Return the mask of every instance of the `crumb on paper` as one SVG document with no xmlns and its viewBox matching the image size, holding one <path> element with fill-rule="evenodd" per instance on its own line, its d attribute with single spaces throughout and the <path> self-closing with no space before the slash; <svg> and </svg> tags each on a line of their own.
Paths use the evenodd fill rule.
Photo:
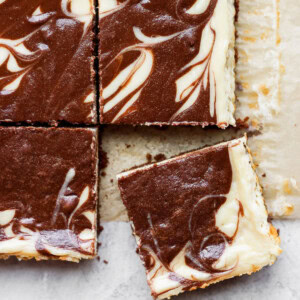
<svg viewBox="0 0 300 300">
<path fill-rule="evenodd" d="M 147 162 L 149 162 L 149 164 L 152 160 L 152 155 L 149 153 L 147 153 L 146 156 Z"/>
<path fill-rule="evenodd" d="M 99 153 L 100 160 L 99 158 L 100 163 L 99 167 L 100 171 L 101 169 L 105 169 L 107 166 L 109 162 L 107 154 L 104 150 L 100 148 L 99 151 L 100 155 Z"/>
<path fill-rule="evenodd" d="M 162 161 L 166 159 L 166 156 L 162 153 L 160 153 L 156 155 L 155 154 L 154 158 L 156 162 L 158 162 Z"/>
<path fill-rule="evenodd" d="M 248 129 L 249 127 L 248 120 L 249 122 L 249 117 L 245 117 L 243 120 L 239 118 L 236 120 L 236 124 L 238 125 L 235 125 L 239 128 L 244 128 Z"/>
</svg>

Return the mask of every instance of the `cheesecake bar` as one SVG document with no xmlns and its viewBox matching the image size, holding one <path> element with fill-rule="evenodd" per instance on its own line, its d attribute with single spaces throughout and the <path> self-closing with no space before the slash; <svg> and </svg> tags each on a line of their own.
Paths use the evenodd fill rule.
<svg viewBox="0 0 300 300">
<path fill-rule="evenodd" d="M 11 256 L 16 256 L 20 259 L 28 259 L 33 258 L 37 260 L 50 259 L 56 259 L 72 261 L 78 261 L 83 258 L 93 258 L 96 253 L 97 215 L 98 181 L 97 177 L 98 157 L 98 134 L 96 129 L 63 128 L 1 127 L 0 132 L 0 237 L 0 258 L 7 258 Z"/>
<path fill-rule="evenodd" d="M 93 34 L 94 12 L 93 1 L 87 0 L 58 0 L 44 1 L 28 0 L 24 1 L 2 0 L 0 4 L 0 122 L 29 123 L 46 123 L 56 125 L 61 122 L 77 124 L 94 124 L 97 120 L 97 115 L 93 64 L 94 32 Z"/>
<path fill-rule="evenodd" d="M 148 283 L 155 298 L 162 299 L 187 291 L 205 287 L 213 283 L 236 276 L 253 273 L 265 266 L 273 264 L 281 251 L 279 245 L 280 241 L 277 231 L 268 221 L 268 216 L 261 190 L 253 165 L 250 153 L 246 144 L 246 137 L 241 138 L 192 152 L 161 162 L 145 166 L 118 174 L 118 182 L 122 199 L 128 211 L 129 216 L 138 245 L 138 252 L 146 269 Z"/>
<path fill-rule="evenodd" d="M 176 1 L 172 0 L 124 1 L 99 0 L 100 32 L 100 117 L 102 123 L 157 125 L 216 125 L 221 128 L 225 128 L 229 125 L 235 125 L 234 113 L 234 53 L 235 31 L 234 27 L 235 5 L 235 0 L 210 0 Z"/>
</svg>

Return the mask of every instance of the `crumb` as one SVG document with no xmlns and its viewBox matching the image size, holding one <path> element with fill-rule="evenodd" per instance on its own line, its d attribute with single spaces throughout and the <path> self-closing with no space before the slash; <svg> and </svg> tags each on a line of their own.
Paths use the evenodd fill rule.
<svg viewBox="0 0 300 300">
<path fill-rule="evenodd" d="M 263 172 L 262 177 L 266 177 L 266 173 L 264 173 Z"/>
<path fill-rule="evenodd" d="M 97 251 L 99 251 L 100 246 L 101 248 L 102 243 L 98 242 L 97 243 Z"/>
<path fill-rule="evenodd" d="M 126 144 L 126 148 L 130 148 L 131 146 L 132 145 Z"/>
<path fill-rule="evenodd" d="M 270 224 L 271 223 L 273 219 L 274 218 L 270 216 L 269 215 L 267 220 Z"/>
<path fill-rule="evenodd" d="M 107 264 L 108 264 L 108 261 L 107 260 L 103 260 L 104 263 Z"/>
<path fill-rule="evenodd" d="M 244 128 L 248 129 L 249 128 L 249 124 L 248 123 L 249 117 L 245 117 L 244 120 L 240 119 L 240 118 L 236 120 L 236 124 L 237 128 Z"/>
<path fill-rule="evenodd" d="M 278 236 L 280 236 L 280 229 L 278 227 L 277 232 Z"/>
<path fill-rule="evenodd" d="M 164 154 L 160 153 L 156 155 L 155 154 L 154 158 L 157 162 L 162 161 L 166 159 L 166 156 Z"/>
<path fill-rule="evenodd" d="M 113 183 L 115 181 L 112 179 L 110 179 L 110 182 Z"/>
<path fill-rule="evenodd" d="M 96 258 L 99 262 L 100 260 L 100 256 L 97 256 Z"/>
<path fill-rule="evenodd" d="M 152 155 L 149 153 L 147 153 L 146 156 L 147 161 L 150 163 L 152 160 Z"/>
<path fill-rule="evenodd" d="M 106 172 L 102 172 L 99 174 L 103 177 L 105 177 L 106 176 Z"/>
<path fill-rule="evenodd" d="M 98 226 L 97 231 L 98 236 L 103 230 L 103 227 L 102 226 Z M 100 219 L 99 217 L 98 219 Z"/>
<path fill-rule="evenodd" d="M 107 166 L 109 161 L 108 158 L 107 153 L 100 148 L 99 153 L 99 169 L 102 170 L 100 169 L 105 169 Z"/>
</svg>

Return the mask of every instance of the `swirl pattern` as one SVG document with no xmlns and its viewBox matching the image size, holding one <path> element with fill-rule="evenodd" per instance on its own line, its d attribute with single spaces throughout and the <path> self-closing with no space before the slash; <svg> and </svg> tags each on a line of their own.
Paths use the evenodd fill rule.
<svg viewBox="0 0 300 300">
<path fill-rule="evenodd" d="M 43 0 L 37 1 L 29 0 L 21 1 L 16 4 L 14 0 L 8 0 L 0 2 L 0 121 L 25 122 L 58 123 L 64 121 L 71 123 L 96 123 L 96 114 L 95 91 L 93 73 L 93 41 L 92 22 L 94 14 L 92 1 L 62 0 L 49 1 Z"/>
<path fill-rule="evenodd" d="M 84 129 L 30 128 L 19 127 L 17 128 L 7 128 L 0 130 L 0 135 L 4 147 L 1 153 L 2 171 L 0 183 L 0 195 L 2 200 L 0 204 L 0 256 L 7 255 L 15 255 L 19 257 L 43 259 L 56 258 L 77 261 L 83 258 L 92 258 L 96 251 L 96 195 L 97 191 L 96 172 L 96 130 Z M 14 163 L 8 166 L 6 161 L 13 161 Z"/>
<path fill-rule="evenodd" d="M 223 14 L 228 11 L 229 0 L 192 1 L 188 0 L 165 1 L 151 0 L 146 2 L 142 1 L 115 1 L 101 0 L 100 5 L 100 55 L 101 87 L 100 91 L 101 119 L 102 123 L 152 124 L 196 124 L 204 126 L 215 123 L 222 128 L 234 123 L 233 114 L 234 83 L 233 72 L 234 63 L 227 67 L 228 60 L 233 61 L 233 54 L 230 50 L 234 36 L 233 18 L 234 12 Z M 225 82 L 228 73 L 232 72 L 228 87 Z M 106 91 L 112 90 L 112 86 L 118 87 L 114 95 Z"/>
<path fill-rule="evenodd" d="M 164 299 L 184 291 L 199 288 L 203 288 L 213 283 L 229 278 L 253 272 L 274 261 L 281 251 L 279 247 L 277 233 L 273 234 L 273 227 L 268 222 L 268 217 L 261 192 L 244 137 L 214 146 L 181 155 L 161 162 L 131 170 L 118 175 L 118 182 L 122 199 L 128 211 L 129 218 L 132 222 L 138 246 L 138 251 L 146 269 L 148 283 L 155 298 Z"/>
</svg>

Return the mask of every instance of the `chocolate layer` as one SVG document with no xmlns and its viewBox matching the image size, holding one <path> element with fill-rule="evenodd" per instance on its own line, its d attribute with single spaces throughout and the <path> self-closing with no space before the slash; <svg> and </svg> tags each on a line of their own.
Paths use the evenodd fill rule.
<svg viewBox="0 0 300 300">
<path fill-rule="evenodd" d="M 15 122 L 39 122 L 56 124 L 61 121 L 72 123 L 84 123 L 88 124 L 95 123 L 97 118 L 94 92 L 93 49 L 93 12 L 92 1 L 86 0 L 79 1 L 56 0 L 3 0 L 0 5 L 0 121 Z"/>
<path fill-rule="evenodd" d="M 95 254 L 97 187 L 97 132 L 93 129 L 70 129 L 22 128 L 0 128 L 0 166 L 1 170 L 0 177 L 0 255 L 15 253 L 20 256 L 44 256 L 48 257 L 63 256 L 59 250 L 68 250 L 67 256 L 78 258 L 82 256 L 90 257 Z M 10 245 L 14 245 L 14 241 L 18 242 L 19 240 L 28 241 L 29 246 L 25 243 L 22 248 L 11 249 Z M 34 241 L 34 249 L 38 254 L 26 252 Z M 2 247 L 6 243 L 9 247 L 9 252 L 3 252 Z M 4 218 L 11 213 L 11 219 Z"/>
<path fill-rule="evenodd" d="M 221 33 L 215 31 L 211 23 L 218 1 L 214 0 L 208 1 L 208 5 L 199 13 L 194 13 L 189 10 L 200 0 L 171 0 L 163 1 L 159 0 L 141 1 L 134 0 L 118 1 L 118 5 L 110 10 L 107 7 L 109 0 L 100 0 L 100 61 L 101 83 L 100 101 L 101 107 L 101 123 L 151 124 L 198 124 L 205 125 L 218 123 L 216 104 L 217 97 L 216 90 L 219 83 L 211 68 L 213 54 L 218 46 L 215 37 Z M 222 101 L 229 101 L 226 95 Z M 227 24 L 230 20 L 225 18 Z M 208 47 L 207 51 L 202 49 Z"/>
<path fill-rule="evenodd" d="M 132 223 L 138 246 L 138 250 L 146 268 L 147 278 L 153 296 L 159 299 L 164 299 L 187 290 L 202 288 L 219 281 L 233 277 L 258 271 L 263 267 L 274 262 L 281 251 L 279 247 L 279 240 L 276 229 L 268 222 L 268 217 L 258 180 L 253 168 L 252 160 L 245 137 L 214 146 L 184 154 L 180 156 L 161 162 L 124 172 L 118 175 L 118 181 L 122 199 L 128 211 L 129 217 Z"/>
<path fill-rule="evenodd" d="M 190 245 L 185 252 L 185 261 L 187 265 L 198 270 L 213 274 L 220 272 L 212 266 L 221 256 L 225 248 L 225 243 L 230 243 L 235 236 L 228 237 L 215 226 L 215 214 L 226 200 L 226 195 L 230 190 L 232 179 L 232 173 L 227 144 L 211 149 L 174 160 L 162 165 L 155 165 L 145 171 L 141 170 L 119 179 L 119 185 L 123 201 L 128 211 L 129 217 L 133 222 L 135 233 L 140 239 L 140 254 L 149 272 L 153 266 L 153 251 L 165 268 L 171 271 L 170 264 L 173 260 L 186 246 L 190 241 Z M 205 282 L 189 281 L 173 273 L 173 280 L 182 282 L 187 290 L 194 286 L 201 286 Z"/>
</svg>

